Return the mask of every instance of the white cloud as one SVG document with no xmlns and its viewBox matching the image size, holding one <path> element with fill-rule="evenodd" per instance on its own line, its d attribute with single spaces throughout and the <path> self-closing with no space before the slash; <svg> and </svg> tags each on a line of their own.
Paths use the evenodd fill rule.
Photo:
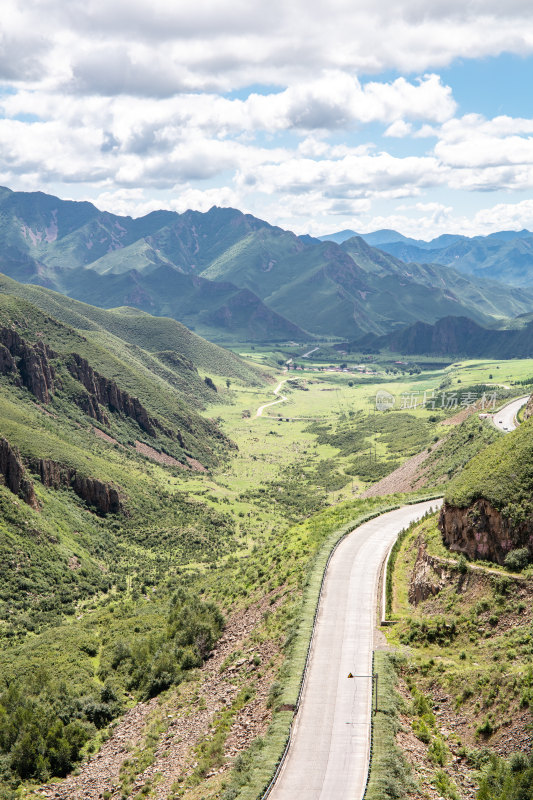
<svg viewBox="0 0 533 800">
<path fill-rule="evenodd" d="M 412 129 L 412 124 L 406 122 L 402 119 L 399 119 L 394 122 L 385 130 L 384 135 L 388 137 L 393 137 L 402 138 L 407 136 L 411 133 Z"/>
<path fill-rule="evenodd" d="M 404 197 L 416 195 L 422 187 L 437 186 L 447 180 L 447 172 L 441 168 L 436 159 L 429 157 L 396 158 L 387 153 L 365 154 L 356 152 L 337 159 L 323 159 L 318 161 L 308 158 L 289 158 L 277 164 L 265 164 L 256 166 L 252 172 L 240 170 L 236 179 L 239 187 L 252 186 L 268 194 L 280 193 L 299 194 L 303 195 L 319 191 L 326 197 L 339 199 L 344 198 L 352 199 L 374 197 Z"/>
<path fill-rule="evenodd" d="M 503 116 L 488 120 L 479 115 L 471 114 L 458 119 L 453 119 L 446 122 L 436 132 L 438 139 L 433 152 L 440 163 L 450 169 L 450 187 L 458 189 L 462 188 L 471 191 L 520 190 L 533 188 L 533 120 Z"/>
<path fill-rule="evenodd" d="M 94 199 L 95 205 L 99 208 L 117 214 L 138 217 L 163 208 L 181 213 L 189 209 L 201 211 L 206 211 L 215 205 L 223 207 L 236 207 L 239 203 L 239 197 L 229 188 L 225 187 L 200 190 L 194 188 L 188 183 L 175 187 L 176 196 L 163 202 L 153 198 L 148 198 L 141 189 L 120 189 L 100 192 Z"/>
<path fill-rule="evenodd" d="M 528 199 L 515 203 L 500 203 L 490 208 L 486 208 L 481 210 L 476 213 L 472 221 L 472 228 L 478 232 L 484 232 L 488 233 L 500 230 L 514 230 L 518 231 L 524 229 L 533 230 L 533 199 Z"/>
<path fill-rule="evenodd" d="M 388 215 L 371 216 L 366 213 L 361 221 L 361 232 L 368 232 L 384 228 L 394 229 L 412 238 L 430 240 L 442 234 L 451 232 L 468 236 L 486 235 L 503 230 L 533 230 L 533 199 L 528 199 L 515 203 L 500 203 L 480 209 L 471 218 L 454 213 L 452 207 L 437 203 L 418 203 L 396 207 L 398 212 Z"/>
<path fill-rule="evenodd" d="M 196 0 L 195 4 L 162 0 L 25 0 L 5 0 L 0 47 L 0 74 L 9 91 L 0 100 L 0 181 L 29 189 L 71 185 L 106 207 L 139 213 L 161 206 L 183 209 L 186 203 L 203 209 L 215 203 L 236 205 L 276 221 L 287 220 L 301 229 L 310 217 L 362 219 L 380 204 L 380 214 L 403 198 L 420 198 L 410 211 L 423 231 L 468 224 L 451 213 L 448 203 L 425 202 L 443 188 L 459 192 L 526 191 L 533 189 L 533 120 L 501 116 L 489 120 L 471 113 L 456 119 L 457 107 L 450 87 L 434 72 L 457 57 L 473 58 L 505 52 L 533 54 L 533 6 L 521 0 L 510 0 L 505 5 L 495 0 L 393 0 L 370 5 L 359 0 L 269 0 Z M 408 76 L 386 81 L 359 76 L 404 69 Z M 247 86 L 240 96 L 227 93 Z"/>
<path fill-rule="evenodd" d="M 3 16 L 4 38 L 15 57 L 12 62 L 22 66 L 23 56 L 31 53 L 32 67 L 21 69 L 19 74 L 37 80 L 35 62 L 41 65 L 42 79 L 63 82 L 70 72 L 76 90 L 102 93 L 122 87 L 126 90 L 157 95 L 184 85 L 189 88 L 226 90 L 259 82 L 286 86 L 325 69 L 376 73 L 388 69 L 422 72 L 449 64 L 456 57 L 476 58 L 508 51 L 525 54 L 533 51 L 533 14 L 530 4 L 517 0 L 503 4 L 490 0 L 454 1 L 426 3 L 419 0 L 385 0 L 372 6 L 359 0 L 293 0 L 289 3 L 276 0 L 265 3 L 255 0 L 198 0 L 194 3 L 170 3 L 166 0 L 71 0 L 67 3 L 56 0 L 6 0 Z M 98 50 L 98 61 L 90 55 Z"/>
</svg>

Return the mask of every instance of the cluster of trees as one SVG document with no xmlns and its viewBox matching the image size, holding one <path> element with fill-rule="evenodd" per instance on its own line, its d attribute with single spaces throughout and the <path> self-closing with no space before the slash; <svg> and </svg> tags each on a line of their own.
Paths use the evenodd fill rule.
<svg viewBox="0 0 533 800">
<path fill-rule="evenodd" d="M 36 687 L 28 683 L 10 685 L 0 696 L 0 762 L 4 775 L 24 779 L 48 780 L 52 776 L 64 777 L 79 758 L 83 746 L 96 731 L 106 725 L 121 712 L 122 707 L 112 686 L 106 685 L 98 692 L 82 697 L 74 697 L 65 684 L 55 685 L 47 680 L 43 685 Z"/>
<path fill-rule="evenodd" d="M 224 624 L 223 617 L 216 604 L 205 602 L 180 587 L 172 597 L 166 630 L 152 633 L 144 637 L 117 641 L 104 650 L 99 678 L 118 680 L 130 691 L 134 690 L 146 698 L 153 697 L 171 686 L 180 682 L 188 670 L 201 666 L 222 632 Z"/>
<path fill-rule="evenodd" d="M 217 606 L 202 600 L 181 587 L 171 598 L 166 624 L 162 631 L 143 637 L 133 632 L 129 640 L 112 641 L 104 649 L 98 676 L 104 685 L 93 684 L 93 691 L 82 696 L 64 682 L 56 682 L 45 673 L 7 685 L 0 693 L 0 777 L 10 783 L 28 779 L 45 781 L 54 776 L 64 777 L 81 757 L 83 747 L 95 734 L 97 730 L 105 727 L 123 711 L 122 696 L 124 691 L 136 691 L 139 697 L 152 697 L 182 680 L 188 670 L 201 666 L 223 630 L 224 620 Z"/>
</svg>

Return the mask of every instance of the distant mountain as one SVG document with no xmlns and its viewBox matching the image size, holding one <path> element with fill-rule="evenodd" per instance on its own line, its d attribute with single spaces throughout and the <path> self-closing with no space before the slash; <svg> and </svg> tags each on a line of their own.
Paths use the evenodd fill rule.
<svg viewBox="0 0 533 800">
<path fill-rule="evenodd" d="M 401 241 L 410 242 L 411 240 L 399 233 L 390 229 L 382 229 L 377 231 L 366 234 L 361 234 L 361 237 L 370 245 L 374 247 L 379 247 L 384 243 Z"/>
<path fill-rule="evenodd" d="M 451 234 L 445 234 L 428 241 L 407 237 L 396 231 L 387 229 L 359 235 L 367 244 L 380 249 L 407 263 L 413 262 L 439 264 L 445 266 L 451 266 L 460 272 L 505 283 L 514 286 L 533 286 L 533 233 L 525 229 L 518 231 L 499 231 L 486 236 L 469 237 Z M 331 234 L 327 238 L 343 244 L 349 239 L 349 230 Z"/>
<path fill-rule="evenodd" d="M 533 286 L 533 233 L 524 230 L 516 233 L 505 231 L 484 237 L 470 237 L 448 235 L 442 236 L 429 242 L 410 240 L 404 238 L 380 242 L 379 248 L 407 263 L 412 261 L 450 266 L 466 274 L 499 281 L 514 286 Z M 369 242 L 369 237 L 364 235 L 365 240 Z"/>
<path fill-rule="evenodd" d="M 355 236 L 361 235 L 356 232 L 352 230 L 348 229 L 344 229 L 344 230 L 330 234 L 318 237 L 319 241 L 332 241 L 338 244 L 342 244 L 346 240 Z"/>
<path fill-rule="evenodd" d="M 315 336 L 355 339 L 369 332 L 379 335 L 418 320 L 431 323 L 445 316 L 468 316 L 483 326 L 503 317 L 515 316 L 533 311 L 533 291 L 521 291 L 478 278 L 468 277 L 451 268 L 410 264 L 374 248 L 355 235 L 340 244 L 297 235 L 234 209 L 213 207 L 207 213 L 158 211 L 137 219 L 101 212 L 93 204 L 65 201 L 40 193 L 20 193 L 0 188 L 0 271 L 20 282 L 37 284 L 103 308 L 129 306 L 160 316 L 172 317 L 215 342 L 246 341 L 268 342 L 312 340 Z M 368 236 L 379 242 L 398 235 L 393 231 L 381 231 Z M 403 247 L 415 247 L 406 238 Z M 506 244 L 494 241 L 496 247 Z"/>
<path fill-rule="evenodd" d="M 466 316 L 482 324 L 492 323 L 494 317 L 515 317 L 519 313 L 517 309 L 524 303 L 528 303 L 532 292 L 512 287 L 508 287 L 494 281 L 472 278 L 450 267 L 446 268 L 433 264 L 406 263 L 380 250 L 371 247 L 359 236 L 344 242 L 341 246 L 365 272 L 367 285 L 372 289 L 368 302 L 375 314 L 379 313 L 384 316 L 392 312 L 395 317 L 386 317 L 388 330 L 394 327 L 394 322 L 422 321 L 432 322 L 445 316 Z"/>
<path fill-rule="evenodd" d="M 533 321 L 530 316 L 520 328 L 497 330 L 484 328 L 468 318 L 451 316 L 438 320 L 434 325 L 418 322 L 399 331 L 380 337 L 368 335 L 358 341 L 342 346 L 342 350 L 359 351 L 366 349 L 385 350 L 406 355 L 417 355 L 464 356 L 480 358 L 533 358 Z"/>
</svg>

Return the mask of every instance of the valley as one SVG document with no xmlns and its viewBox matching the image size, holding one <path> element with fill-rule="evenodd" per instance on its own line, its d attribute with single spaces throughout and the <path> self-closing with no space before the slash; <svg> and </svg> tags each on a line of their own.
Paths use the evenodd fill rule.
<svg viewBox="0 0 533 800">
<path fill-rule="evenodd" d="M 0 197 L 5 274 L 0 276 L 0 799 L 263 800 L 293 730 L 296 751 L 319 723 L 311 722 L 304 671 L 320 717 L 324 684 L 334 686 L 354 631 L 336 638 L 327 677 L 314 672 L 323 608 L 317 606 L 331 553 L 339 543 L 337 563 L 366 575 L 340 590 L 342 598 L 367 581 L 366 594 L 352 602 L 366 645 L 359 669 L 377 675 L 378 695 L 360 692 L 356 699 L 372 732 L 372 757 L 365 800 L 402 797 L 492 800 L 486 786 L 528 773 L 530 738 L 531 453 L 530 442 L 533 375 L 529 337 L 533 298 L 528 289 L 505 286 L 434 264 L 407 264 L 356 236 L 337 243 L 289 233 L 231 208 L 124 218 L 51 196 L 2 190 Z M 308 771 L 290 751 L 271 797 L 320 792 L 302 779 Z M 330 730 L 340 732 L 353 699 L 341 682 L 328 707 Z M 357 794 L 366 782 L 368 738 L 356 736 L 345 747 L 358 749 Z M 374 626 L 373 599 L 380 579 L 389 619 Z M 322 779 L 341 793 L 343 770 L 323 767 Z M 396 536 L 386 577 L 379 577 L 383 559 Z M 323 745 L 316 758 L 330 758 Z"/>
<path fill-rule="evenodd" d="M 0 34 L 0 800 L 533 800 L 533 4 L 518 2 L 305 2 L 122 0 L 5 0 Z"/>
<path fill-rule="evenodd" d="M 332 546 L 343 533 L 376 513 L 442 492 L 452 472 L 501 434 L 478 416 L 523 393 L 531 378 L 528 361 L 430 363 L 427 370 L 406 362 L 392 367 L 389 361 L 342 362 L 329 345 L 221 350 L 174 322 L 125 309 L 105 311 L 5 279 L 0 320 L 9 334 L 0 385 L 2 433 L 22 479 L 15 485 L 5 467 L 2 501 L 2 555 L 0 736 L 3 797 L 130 797 L 255 799 L 269 781 L 282 750 L 302 672 L 321 575 Z M 372 496 L 372 487 L 423 451 L 427 455 L 416 475 L 397 480 L 393 494 Z M 102 504 L 85 488 L 97 484 L 116 495 L 116 506 Z M 36 357 L 49 376 L 44 394 L 41 372 L 27 380 L 24 364 Z M 377 410 L 378 391 L 395 397 L 395 411 Z"/>
</svg>

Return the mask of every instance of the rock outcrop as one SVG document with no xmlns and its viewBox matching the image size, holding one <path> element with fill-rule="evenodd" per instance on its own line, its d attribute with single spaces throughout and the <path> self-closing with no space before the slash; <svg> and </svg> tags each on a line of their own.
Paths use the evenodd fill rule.
<svg viewBox="0 0 533 800">
<path fill-rule="evenodd" d="M 503 565 L 506 555 L 512 550 L 527 547 L 533 556 L 533 517 L 515 524 L 510 517 L 505 516 L 485 499 L 479 499 L 471 507 L 461 508 L 445 503 L 440 514 L 439 525 L 445 545 L 452 551 L 465 554 L 469 559 L 486 559 Z"/>
<path fill-rule="evenodd" d="M 451 570 L 436 558 L 428 554 L 423 540 L 419 540 L 417 556 L 410 578 L 408 593 L 408 599 L 411 604 L 417 605 L 430 597 L 437 594 L 450 583 Z"/>
<path fill-rule="evenodd" d="M 27 503 L 33 507 L 37 507 L 37 501 L 32 482 L 27 478 L 24 467 L 19 454 L 10 444 L 5 438 L 0 438 L 0 478 L 4 484 L 10 491 L 19 496 Z"/>
<path fill-rule="evenodd" d="M 183 448 L 184 444 L 180 431 L 175 432 L 165 427 L 156 418 L 151 417 L 138 398 L 132 396 L 120 389 L 114 380 L 106 378 L 94 370 L 84 358 L 74 352 L 67 357 L 67 366 L 70 373 L 84 388 L 75 400 L 77 404 L 87 415 L 103 424 L 109 424 L 109 419 L 104 409 L 120 412 L 134 421 L 149 435 L 155 436 L 157 430 L 173 439 L 177 439 Z M 26 387 L 43 404 L 49 403 L 56 385 L 61 386 L 54 368 L 50 361 L 59 356 L 43 342 L 30 344 L 11 328 L 0 327 L 0 374 L 10 376 L 17 385 Z"/>
<path fill-rule="evenodd" d="M 175 438 L 174 433 L 165 427 L 156 419 L 150 416 L 139 400 L 119 388 L 115 381 L 104 377 L 94 370 L 84 358 L 77 354 L 71 354 L 67 364 L 70 374 L 83 385 L 87 393 L 80 400 L 80 405 L 89 416 L 102 422 L 106 421 L 99 405 L 107 406 L 110 410 L 119 412 L 132 419 L 147 433 L 152 436 L 156 436 L 156 429 L 170 437 Z M 178 439 L 182 436 L 178 432 Z"/>
<path fill-rule="evenodd" d="M 57 489 L 64 487 L 73 489 L 76 494 L 89 505 L 97 509 L 100 514 L 117 513 L 122 510 L 122 506 L 119 492 L 116 487 L 92 477 L 82 476 L 75 470 L 48 459 L 39 459 L 31 462 L 32 469 L 39 477 L 45 487 Z"/>
<path fill-rule="evenodd" d="M 33 345 L 29 343 L 14 330 L 6 327 L 0 327 L 0 374 L 9 374 L 14 377 L 15 382 L 28 388 L 41 403 L 48 403 L 54 390 L 54 383 L 55 371 L 49 360 L 57 356 L 46 344 L 39 342 Z"/>
<path fill-rule="evenodd" d="M 121 504 L 118 490 L 114 486 L 102 482 L 97 479 L 90 477 L 86 477 L 75 474 L 71 482 L 71 485 L 76 494 L 89 505 L 97 508 L 99 512 L 103 514 L 112 513 L 118 513 L 121 509 Z"/>
</svg>

